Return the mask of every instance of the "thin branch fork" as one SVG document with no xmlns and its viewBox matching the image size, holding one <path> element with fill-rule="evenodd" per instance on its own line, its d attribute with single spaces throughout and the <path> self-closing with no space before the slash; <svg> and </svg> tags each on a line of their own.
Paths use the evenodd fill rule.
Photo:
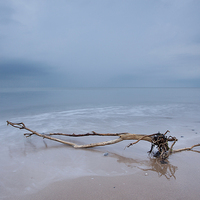
<svg viewBox="0 0 200 200">
<path fill-rule="evenodd" d="M 200 146 L 200 142 L 199 144 L 197 144 L 187 148 L 185 148 L 174 150 L 171 152 L 175 153 L 183 151 L 194 151 L 193 149 L 195 147 Z M 200 153 L 200 151 L 195 151 L 196 152 Z"/>
</svg>

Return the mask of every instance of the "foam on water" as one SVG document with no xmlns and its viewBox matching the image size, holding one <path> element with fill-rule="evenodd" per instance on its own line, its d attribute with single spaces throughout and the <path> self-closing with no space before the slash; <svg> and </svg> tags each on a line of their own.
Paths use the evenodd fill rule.
<svg viewBox="0 0 200 200">
<path fill-rule="evenodd" d="M 127 127 L 126 130 L 133 131 L 132 126 L 137 124 L 152 123 L 155 119 L 157 122 L 162 121 L 166 121 L 172 119 L 177 122 L 179 121 L 182 123 L 183 120 L 191 121 L 196 119 L 198 122 L 198 116 L 200 108 L 196 105 L 172 104 L 174 105 L 157 105 L 123 106 L 97 107 L 93 108 L 81 109 L 70 110 L 57 112 L 44 113 L 35 115 L 31 115 L 22 117 L 13 117 L 8 120 L 18 122 L 22 121 L 32 127 L 40 130 L 40 132 L 44 132 L 53 131 L 53 132 L 62 130 L 63 131 L 81 133 L 87 131 L 93 130 L 100 131 L 117 131 L 115 127 Z M 5 124 L 5 121 L 1 120 L 0 125 L 2 129 Z M 145 129 L 142 131 L 146 131 Z M 163 126 L 163 124 L 160 125 Z"/>
</svg>

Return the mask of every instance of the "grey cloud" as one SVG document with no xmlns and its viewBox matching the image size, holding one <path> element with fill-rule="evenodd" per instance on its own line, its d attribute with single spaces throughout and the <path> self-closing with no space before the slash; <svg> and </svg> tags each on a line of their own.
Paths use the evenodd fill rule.
<svg viewBox="0 0 200 200">
<path fill-rule="evenodd" d="M 44 86 L 45 81 L 43 80 L 47 80 L 50 75 L 48 68 L 40 63 L 24 60 L 5 60 L 0 62 L 0 87 L 33 87 Z"/>
<path fill-rule="evenodd" d="M 10 3 L 2 2 L 4 1 L 0 2 L 0 14 L 1 12 L 0 17 L 0 24 L 5 25 L 10 24 L 12 21 L 13 23 L 12 16 L 14 13 L 14 9 L 8 4 Z"/>
<path fill-rule="evenodd" d="M 200 1 L 191 0 L 161 1 L 152 1 L 146 0 L 136 1 L 132 0 L 124 1 L 115 0 L 108 1 L 104 0 L 90 1 L 67 1 L 63 0 L 59 1 L 41 1 L 37 0 L 33 1 L 17 1 L 3 0 L 0 4 L 2 11 L 2 23 L 9 24 L 9 27 L 1 26 L 4 38 L 0 40 L 0 58 L 20 58 L 2 66 L 0 79 L 3 80 L 15 77 L 28 77 L 32 80 L 31 85 L 37 84 L 43 86 L 77 87 L 96 86 L 125 86 L 129 87 L 140 86 L 176 86 L 178 82 L 183 86 L 185 81 L 185 86 L 195 84 L 198 86 L 199 71 L 194 77 L 187 72 L 193 65 L 193 70 L 200 65 L 199 54 L 200 45 L 198 36 L 200 32 L 199 17 Z M 18 25 L 9 23 L 9 19 L 15 21 Z M 36 76 L 38 81 L 34 81 Z"/>
<path fill-rule="evenodd" d="M 41 64 L 34 62 L 18 60 L 10 60 L 8 61 L 1 61 L 0 64 L 0 78 L 3 79 L 12 79 L 16 77 L 17 78 L 30 77 L 39 76 L 43 76 L 47 74 L 47 69 L 44 68 Z"/>
<path fill-rule="evenodd" d="M 0 61 L 0 86 L 1 88 L 16 87 L 70 87 L 72 82 L 72 80 L 70 76 L 70 73 L 63 73 L 56 71 L 56 69 L 50 66 L 43 63 L 33 61 L 29 60 L 11 59 L 6 59 L 8 60 Z"/>
</svg>

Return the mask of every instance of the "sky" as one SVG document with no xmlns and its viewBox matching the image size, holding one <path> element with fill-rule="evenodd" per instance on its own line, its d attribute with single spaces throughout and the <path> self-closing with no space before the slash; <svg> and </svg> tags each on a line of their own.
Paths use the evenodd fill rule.
<svg viewBox="0 0 200 200">
<path fill-rule="evenodd" d="M 200 87 L 200 0 L 194 0 L 79 0 L 0 0 L 0 88 L 44 88 L 49 87 L 53 88 L 90 87 Z"/>
</svg>

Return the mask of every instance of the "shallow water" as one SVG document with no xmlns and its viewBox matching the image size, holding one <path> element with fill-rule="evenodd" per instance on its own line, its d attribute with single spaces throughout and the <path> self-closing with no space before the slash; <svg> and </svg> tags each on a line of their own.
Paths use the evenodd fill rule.
<svg viewBox="0 0 200 200">
<path fill-rule="evenodd" d="M 30 128 L 41 133 L 57 132 L 70 133 L 86 133 L 92 131 L 103 133 L 116 133 L 123 132 L 149 134 L 160 132 L 171 131 L 170 135 L 176 136 L 179 140 L 175 147 L 179 148 L 191 145 L 195 143 L 199 143 L 200 135 L 200 89 L 196 88 L 185 89 L 161 88 L 114 88 L 116 89 L 70 89 L 48 90 L 17 90 L 19 91 L 6 90 L 0 92 L 0 131 L 0 143 L 1 147 L 0 158 L 0 185 L 2 198 L 6 198 L 12 193 L 28 194 L 36 191 L 55 181 L 89 175 L 105 176 L 126 175 L 135 173 L 139 170 L 143 170 L 151 168 L 155 173 L 171 173 L 171 169 L 177 171 L 179 167 L 173 164 L 173 157 L 169 159 L 169 163 L 167 169 L 161 167 L 157 164 L 155 159 L 149 158 L 146 152 L 150 149 L 150 144 L 145 142 L 141 142 L 125 150 L 124 147 L 128 145 L 131 141 L 124 141 L 114 145 L 89 149 L 75 149 L 62 144 L 33 136 L 26 138 L 22 135 L 27 131 L 16 129 L 6 125 L 6 120 L 14 122 L 23 122 Z M 113 139 L 112 137 L 94 137 L 90 137 L 70 139 L 68 140 L 78 143 L 90 143 L 103 141 Z M 108 151 L 108 156 L 103 155 Z"/>
</svg>

